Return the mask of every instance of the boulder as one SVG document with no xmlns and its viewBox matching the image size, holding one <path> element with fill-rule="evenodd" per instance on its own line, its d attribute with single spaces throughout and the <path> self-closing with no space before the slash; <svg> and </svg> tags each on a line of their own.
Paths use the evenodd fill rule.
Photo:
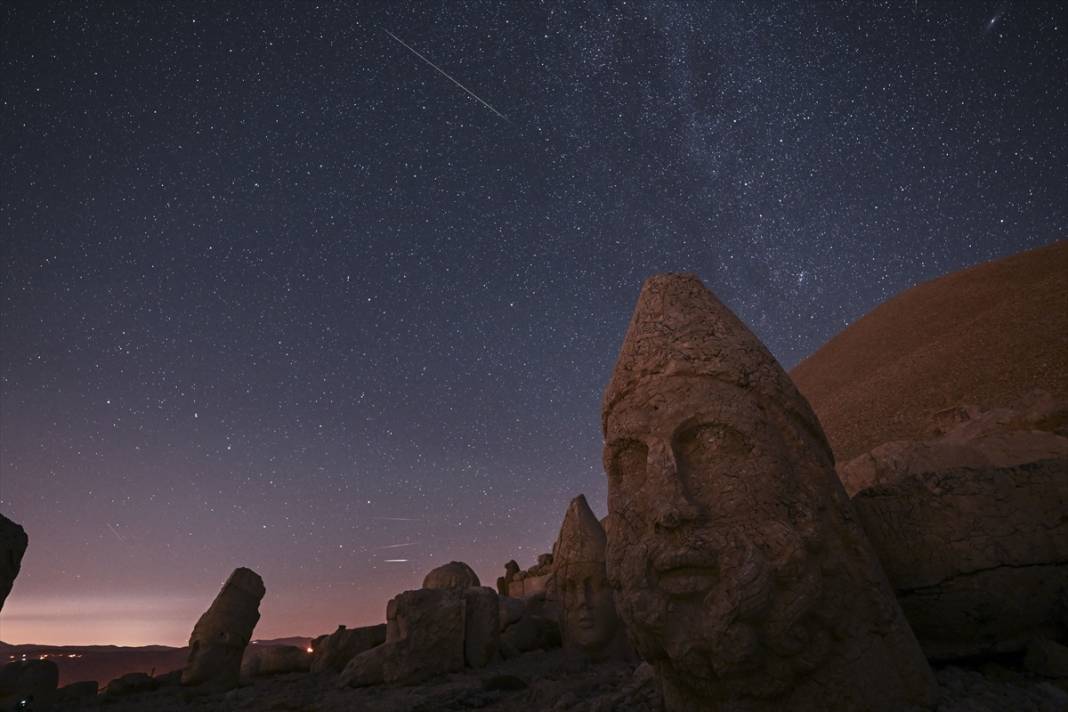
<svg viewBox="0 0 1068 712">
<path fill-rule="evenodd" d="M 28 536 L 22 527 L 0 514 L 0 610 L 2 610 L 6 599 L 20 570 L 21 562 L 28 545 Z"/>
<path fill-rule="evenodd" d="M 54 699 L 57 692 L 59 673 L 57 665 L 49 660 L 22 660 L 9 663 L 0 668 L 0 709 L 18 709 L 17 705 L 24 700 L 32 700 L 35 706 L 24 709 L 34 709 L 38 705 L 46 705 Z"/>
<path fill-rule="evenodd" d="M 475 573 L 466 563 L 454 561 L 436 568 L 427 574 L 423 582 L 423 589 L 464 589 L 481 585 L 478 577 Z"/>
<path fill-rule="evenodd" d="M 242 658 L 259 618 L 258 606 L 265 593 L 265 587 L 259 575 L 247 568 L 238 568 L 230 576 L 209 608 L 196 623 L 189 641 L 190 654 L 181 678 L 182 685 L 203 687 L 211 691 L 231 690 L 239 684 Z"/>
<path fill-rule="evenodd" d="M 544 616 L 528 612 L 520 619 L 503 630 L 500 635 L 500 644 L 518 653 L 555 648 L 561 646 L 561 639 L 559 626 L 557 622 Z"/>
<path fill-rule="evenodd" d="M 70 703 L 83 701 L 95 698 L 99 691 L 99 685 L 97 681 L 79 681 L 64 686 L 58 689 L 56 699 L 57 703 Z"/>
<path fill-rule="evenodd" d="M 106 688 L 106 695 L 111 696 L 123 696 L 154 691 L 159 687 L 159 682 L 147 673 L 141 672 L 131 672 L 109 682 Z"/>
<path fill-rule="evenodd" d="M 1068 458 L 1004 468 L 959 468 L 909 476 L 861 491 L 853 499 L 856 510 L 909 621 L 929 658 L 943 660 L 1022 650 L 1035 637 L 1060 638 L 1068 634 L 1068 488 Z"/>
<path fill-rule="evenodd" d="M 154 679 L 156 680 L 160 687 L 170 687 L 179 686 L 181 683 L 182 669 L 176 669 L 155 676 Z"/>
<path fill-rule="evenodd" d="M 297 672 L 308 672 L 311 664 L 311 655 L 306 649 L 295 646 L 282 645 L 252 646 L 247 647 L 242 660 L 241 671 L 241 677 L 245 679 L 256 677 Z"/>
<path fill-rule="evenodd" d="M 904 477 L 960 467 L 983 469 L 1013 466 L 1046 459 L 1068 458 L 1068 433 L 1064 432 L 1064 424 L 1068 419 L 1068 404 L 1055 401 L 1046 393 L 1038 391 L 1017 401 L 1012 407 L 982 411 L 976 406 L 958 406 L 934 414 L 929 430 L 934 437 L 924 440 L 887 442 L 838 466 L 838 474 L 850 496 L 875 485 L 892 483 Z"/>
<path fill-rule="evenodd" d="M 465 611 L 464 657 L 467 667 L 478 669 L 487 666 L 497 657 L 500 624 L 498 595 L 493 589 L 486 587 L 472 587 L 464 590 Z"/>
<path fill-rule="evenodd" d="M 354 657 L 385 642 L 387 625 L 385 624 L 347 629 L 343 624 L 331 635 L 318 637 L 313 645 L 311 671 L 340 673 Z"/>
<path fill-rule="evenodd" d="M 518 621 L 524 614 L 526 607 L 524 600 L 503 595 L 498 597 L 499 617 L 499 624 L 502 631 L 510 625 Z"/>
<path fill-rule="evenodd" d="M 452 588 L 426 588 L 399 594 L 387 604 L 387 634 L 385 643 L 355 656 L 346 666 L 339 679 L 339 685 L 357 687 L 381 683 L 416 684 L 435 675 L 463 670 L 465 659 L 465 624 L 466 602 L 463 590 Z"/>
</svg>

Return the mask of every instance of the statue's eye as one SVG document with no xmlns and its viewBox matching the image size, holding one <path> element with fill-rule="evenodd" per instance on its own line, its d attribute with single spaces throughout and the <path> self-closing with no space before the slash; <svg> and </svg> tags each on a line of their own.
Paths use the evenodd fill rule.
<svg viewBox="0 0 1068 712">
<path fill-rule="evenodd" d="M 711 423 L 702 424 L 686 429 L 675 438 L 674 451 L 679 477 L 687 491 L 693 499 L 707 506 L 729 507 L 742 496 L 743 489 L 739 475 L 745 472 L 752 448 L 748 440 L 743 434 L 727 425 Z"/>
<path fill-rule="evenodd" d="M 687 429 L 676 437 L 675 447 L 678 459 L 694 462 L 748 455 L 752 449 L 746 437 L 730 426 L 713 423 L 698 425 Z"/>
<path fill-rule="evenodd" d="M 645 445 L 637 441 L 625 441 L 615 447 L 611 470 L 612 478 L 616 481 L 629 489 L 640 486 L 644 482 L 648 451 Z"/>
</svg>

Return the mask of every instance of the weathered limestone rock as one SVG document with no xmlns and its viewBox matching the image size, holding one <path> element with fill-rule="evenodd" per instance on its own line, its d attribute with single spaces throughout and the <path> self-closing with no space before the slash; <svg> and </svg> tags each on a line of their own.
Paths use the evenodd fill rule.
<svg viewBox="0 0 1068 712">
<path fill-rule="evenodd" d="M 33 703 L 32 709 L 47 705 L 56 698 L 59 676 L 58 666 L 50 660 L 27 660 L 11 662 L 0 668 L 0 709 L 18 709 L 17 705 L 23 700 L 32 697 Z"/>
<path fill-rule="evenodd" d="M 154 691 L 159 687 L 159 682 L 145 672 L 131 672 L 109 682 L 106 688 L 106 694 L 111 697 L 122 696 Z"/>
<path fill-rule="evenodd" d="M 357 687 L 382 683 L 415 684 L 434 676 L 463 669 L 465 657 L 465 620 L 466 604 L 464 591 L 452 588 L 426 588 L 418 590 L 402 592 L 387 604 L 387 629 L 386 642 L 354 657 L 346 666 L 339 679 L 339 685 Z"/>
<path fill-rule="evenodd" d="M 472 587 L 464 590 L 465 606 L 465 662 L 468 667 L 478 669 L 490 664 L 497 656 L 499 640 L 499 630 L 500 624 L 498 595 L 493 589 L 486 587 Z"/>
<path fill-rule="evenodd" d="M 497 578 L 497 583 L 498 591 L 500 596 L 508 596 L 511 583 L 520 571 L 517 561 L 511 560 L 505 564 L 505 576 Z"/>
<path fill-rule="evenodd" d="M 889 484 L 906 477 L 959 467 L 986 468 L 1008 467 L 1046 459 L 1068 458 L 1068 435 L 1065 424 L 1068 420 L 1068 404 L 1055 401 L 1048 393 L 1037 391 L 1018 400 L 1013 407 L 982 411 L 976 406 L 961 406 L 936 413 L 931 428 L 933 439 L 887 442 L 839 466 L 838 473 L 849 495 L 880 484 Z"/>
<path fill-rule="evenodd" d="M 427 574 L 423 582 L 423 589 L 463 589 L 474 586 L 476 587 L 481 585 L 478 577 L 472 569 L 466 563 L 454 561 L 436 568 Z"/>
<path fill-rule="evenodd" d="M 1068 635 L 1068 479 L 1068 458 L 1006 468 L 959 468 L 902 478 L 892 483 L 865 489 L 852 499 L 861 521 L 895 590 L 903 610 L 929 659 L 947 660 L 982 654 L 1021 651 L 1035 637 L 1061 638 Z"/>
<path fill-rule="evenodd" d="M 24 528 L 0 514 L 0 610 L 2 610 L 7 597 L 20 570 L 21 562 L 28 545 L 28 538 Z"/>
<path fill-rule="evenodd" d="M 590 509 L 584 496 L 580 495 L 571 501 L 562 524 L 556 543 L 548 595 L 559 601 L 561 606 L 560 629 L 563 647 L 583 652 L 594 660 L 612 659 L 626 659 L 629 655 L 625 634 L 614 605 L 612 591 L 608 584 L 605 568 L 606 535 L 600 523 Z"/>
<path fill-rule="evenodd" d="M 318 638 L 314 641 L 311 668 L 312 672 L 328 672 L 340 673 L 352 658 L 361 653 L 385 642 L 387 624 L 376 625 L 349 629 L 342 625 L 332 634 Z"/>
<path fill-rule="evenodd" d="M 288 673 L 309 671 L 311 663 L 311 656 L 306 649 L 294 646 L 276 645 L 261 646 L 256 644 L 246 648 L 242 661 L 240 675 L 242 679 Z"/>
<path fill-rule="evenodd" d="M 237 568 L 230 576 L 209 608 L 196 623 L 190 638 L 190 656 L 181 678 L 183 686 L 200 686 L 213 690 L 228 690 L 238 685 L 242 658 L 259 618 L 258 606 L 265 593 L 265 587 L 259 575 L 247 568 Z"/>
<path fill-rule="evenodd" d="M 605 468 L 609 477 L 607 571 L 621 615 L 640 655 L 657 669 L 667 710 L 867 710 L 878 712 L 932 704 L 935 690 L 933 677 L 835 473 L 832 454 L 812 410 L 761 342 L 692 275 L 659 275 L 645 282 L 604 400 Z"/>
</svg>

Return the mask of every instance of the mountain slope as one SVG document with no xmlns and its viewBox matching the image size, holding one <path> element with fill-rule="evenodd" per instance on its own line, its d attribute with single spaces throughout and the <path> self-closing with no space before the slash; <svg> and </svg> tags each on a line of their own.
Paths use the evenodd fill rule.
<svg viewBox="0 0 1068 712">
<path fill-rule="evenodd" d="M 1033 389 L 1042 388 L 1060 399 L 1068 398 L 1068 240 L 973 267 L 918 285 L 890 299 L 838 334 L 790 373 L 818 415 L 840 463 L 890 440 L 920 438 L 925 434 L 930 416 L 941 409 L 968 402 L 987 408 L 1004 406 Z"/>
</svg>

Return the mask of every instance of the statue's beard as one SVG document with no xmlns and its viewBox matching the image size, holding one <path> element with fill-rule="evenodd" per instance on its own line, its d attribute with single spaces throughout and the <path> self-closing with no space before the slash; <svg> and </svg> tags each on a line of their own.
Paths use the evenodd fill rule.
<svg viewBox="0 0 1068 712">
<path fill-rule="evenodd" d="M 796 673 L 814 668 L 825 653 L 829 638 L 810 616 L 822 596 L 822 576 L 815 552 L 817 543 L 792 528 L 777 522 L 764 522 L 760 526 L 722 530 L 702 529 L 646 541 L 620 554 L 617 605 L 641 657 L 656 663 L 662 674 L 706 697 L 735 696 L 775 696 L 790 686 Z M 692 556 L 695 551 L 712 570 L 712 585 L 707 591 L 683 597 L 664 590 L 657 563 Z"/>
</svg>

